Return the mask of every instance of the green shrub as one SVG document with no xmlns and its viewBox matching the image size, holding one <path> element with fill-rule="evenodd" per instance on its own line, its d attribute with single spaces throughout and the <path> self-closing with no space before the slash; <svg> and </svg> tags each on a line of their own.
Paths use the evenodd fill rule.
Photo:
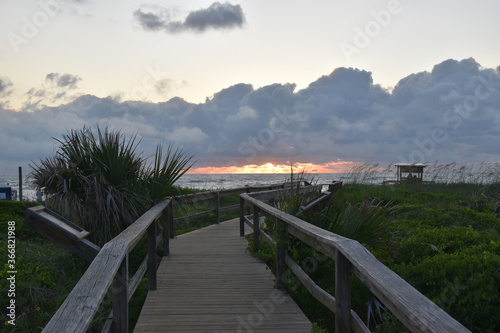
<svg viewBox="0 0 500 333">
<path fill-rule="evenodd" d="M 397 256 L 402 262 L 415 264 L 421 261 L 439 254 L 453 254 L 462 250 L 469 248 L 478 244 L 487 243 L 498 239 L 498 235 L 495 230 L 485 231 L 477 231 L 470 227 L 459 227 L 424 229 L 412 231 L 410 235 L 401 241 Z"/>
<path fill-rule="evenodd" d="M 68 252 L 64 251 L 58 246 L 48 241 L 22 224 L 26 209 L 34 204 L 26 202 L 0 201 L 0 247 L 3 249 L 7 247 L 7 226 L 9 221 L 16 221 L 15 235 L 16 273 L 16 286 L 15 297 L 17 318 L 15 326 L 5 325 L 5 332 L 25 332 L 40 331 L 47 323 L 84 272 L 88 265 Z M 10 270 L 3 262 L 0 268 L 0 292 L 2 296 L 0 318 L 5 323 L 8 319 L 6 315 L 6 307 L 9 300 L 7 296 L 9 287 L 6 280 Z"/>
<path fill-rule="evenodd" d="M 389 251 L 386 265 L 473 332 L 500 332 L 500 318 L 497 314 L 500 303 L 500 183 L 487 186 L 475 184 L 412 184 L 408 186 L 380 186 L 353 184 L 342 188 L 335 197 L 335 205 L 341 208 L 330 217 L 324 213 L 324 220 L 319 225 L 325 228 L 333 227 L 335 218 L 345 221 L 351 212 L 344 207 L 361 207 L 366 201 L 374 203 L 374 213 L 389 202 L 398 208 L 386 216 L 385 230 L 397 244 Z M 385 308 L 374 310 L 375 298 L 357 278 L 352 279 L 352 308 L 363 318 L 371 317 L 370 328 L 378 332 L 407 332 L 400 322 Z M 302 286 L 296 285 L 289 291 L 310 319 L 323 327 L 333 328 L 332 314 L 311 297 Z M 317 267 L 308 272 L 311 278 L 320 286 L 332 294 L 334 290 L 334 264 L 332 260 L 320 260 Z M 309 258 L 316 258 L 318 253 L 291 237 L 289 244 L 289 254 L 301 265 Z M 261 259 L 273 259 L 273 254 L 260 254 Z M 359 212 L 352 215 L 352 221 L 361 220 Z M 370 231 L 373 237 L 381 237 L 376 232 Z M 314 218 L 308 217 L 309 221 L 314 223 Z"/>
<path fill-rule="evenodd" d="M 397 265 L 391 268 L 430 299 L 471 330 L 475 332 L 497 332 L 500 328 L 500 318 L 497 313 L 500 305 L 500 241 L 491 240 L 453 253 L 442 252 L 426 258 L 416 263 L 411 263 Z"/>
</svg>

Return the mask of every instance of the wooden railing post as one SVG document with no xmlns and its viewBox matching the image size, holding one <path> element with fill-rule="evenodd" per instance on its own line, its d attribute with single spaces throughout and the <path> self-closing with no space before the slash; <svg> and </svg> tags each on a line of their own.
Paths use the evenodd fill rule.
<svg viewBox="0 0 500 333">
<path fill-rule="evenodd" d="M 277 242 L 276 245 L 277 250 L 276 267 L 276 275 L 277 285 L 278 289 L 282 290 L 286 290 L 286 283 L 285 279 L 286 273 L 286 264 L 285 260 L 287 244 L 287 234 L 285 228 L 285 223 L 277 218 L 276 219 Z"/>
<path fill-rule="evenodd" d="M 254 205 L 253 208 L 253 234 L 254 246 L 255 250 L 258 250 L 260 246 L 260 238 L 259 240 L 260 234 L 260 230 L 259 215 L 259 211 L 258 207 Z"/>
<path fill-rule="evenodd" d="M 173 204 L 173 200 L 172 198 L 168 206 L 168 215 L 169 235 L 170 239 L 173 239 L 175 235 L 174 232 L 174 215 Z"/>
<path fill-rule="evenodd" d="M 152 221 L 154 222 L 149 226 L 147 231 L 148 237 L 148 259 L 147 263 L 148 269 L 148 276 L 149 290 L 157 290 L 157 276 L 156 253 L 156 221 Z"/>
<path fill-rule="evenodd" d="M 335 262 L 335 297 L 336 301 L 335 322 L 335 332 L 351 332 L 351 313 L 350 315 L 351 307 L 351 264 L 347 258 L 339 251 L 337 250 Z"/>
<path fill-rule="evenodd" d="M 245 201 L 244 199 L 240 197 L 240 237 L 244 237 L 245 233 L 245 211 L 244 213 L 245 205 Z"/>
<path fill-rule="evenodd" d="M 113 332 L 118 333 L 128 333 L 128 255 L 126 255 L 122 262 L 114 279 L 113 284 Z"/>
<path fill-rule="evenodd" d="M 19 165 L 18 169 L 19 175 L 19 188 L 18 192 L 19 201 L 23 201 L 23 178 L 22 174 L 23 174 L 21 165 L 20 167 Z"/>
<path fill-rule="evenodd" d="M 332 195 L 339 191 L 339 190 L 342 186 L 343 183 L 341 182 L 334 182 L 333 184 L 329 184 L 328 189 L 329 192 L 333 194 Z"/>
<path fill-rule="evenodd" d="M 245 193 L 251 193 L 251 187 L 250 189 L 249 185 L 245 185 Z M 248 205 L 247 211 L 247 215 L 251 214 L 250 213 L 250 208 Z"/>
<path fill-rule="evenodd" d="M 217 190 L 215 197 L 215 218 L 216 224 L 219 224 L 220 222 L 220 194 Z"/>
<path fill-rule="evenodd" d="M 162 227 L 163 245 L 163 249 L 165 253 L 165 256 L 169 256 L 170 251 L 169 244 L 170 241 L 169 232 L 170 218 L 169 220 L 170 208 L 171 210 L 170 203 L 163 212 L 161 217 L 162 223 Z"/>
</svg>

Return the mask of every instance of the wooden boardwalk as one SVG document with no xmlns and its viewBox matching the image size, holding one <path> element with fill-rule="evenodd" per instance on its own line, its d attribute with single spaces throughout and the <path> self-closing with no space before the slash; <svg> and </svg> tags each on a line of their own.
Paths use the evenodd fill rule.
<svg viewBox="0 0 500 333">
<path fill-rule="evenodd" d="M 311 332 L 311 323 L 289 296 L 275 289 L 274 275 L 267 269 L 265 264 L 259 261 L 246 252 L 247 242 L 244 237 L 239 237 L 239 219 L 235 219 L 175 237 L 170 243 L 170 256 L 163 258 L 158 270 L 158 289 L 149 292 L 134 332 L 197 332 L 201 333 L 218 332 Z"/>
</svg>

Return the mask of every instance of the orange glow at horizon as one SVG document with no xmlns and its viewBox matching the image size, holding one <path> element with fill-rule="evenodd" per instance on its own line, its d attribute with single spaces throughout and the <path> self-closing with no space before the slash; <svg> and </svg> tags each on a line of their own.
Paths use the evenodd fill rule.
<svg viewBox="0 0 500 333">
<path fill-rule="evenodd" d="M 341 173 L 346 172 L 350 169 L 358 165 L 360 163 L 347 161 L 340 161 L 332 162 L 334 161 L 322 164 L 304 163 L 297 162 L 292 165 L 284 164 L 274 164 L 270 162 L 260 165 L 251 164 L 240 167 L 235 166 L 223 167 L 204 167 L 192 168 L 186 173 L 193 174 L 241 174 L 264 173 L 270 174 L 277 173 L 289 174 L 293 167 L 294 173 L 304 171 L 307 173 Z"/>
</svg>

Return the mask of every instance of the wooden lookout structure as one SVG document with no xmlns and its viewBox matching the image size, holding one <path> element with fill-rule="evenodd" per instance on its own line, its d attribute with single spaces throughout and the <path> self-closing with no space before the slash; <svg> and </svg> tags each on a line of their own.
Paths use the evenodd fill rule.
<svg viewBox="0 0 500 333">
<path fill-rule="evenodd" d="M 423 182 L 423 176 L 424 168 L 427 166 L 423 164 L 411 163 L 399 163 L 394 165 L 397 167 L 397 183 L 408 182 L 408 181 L 413 182 Z"/>
</svg>

